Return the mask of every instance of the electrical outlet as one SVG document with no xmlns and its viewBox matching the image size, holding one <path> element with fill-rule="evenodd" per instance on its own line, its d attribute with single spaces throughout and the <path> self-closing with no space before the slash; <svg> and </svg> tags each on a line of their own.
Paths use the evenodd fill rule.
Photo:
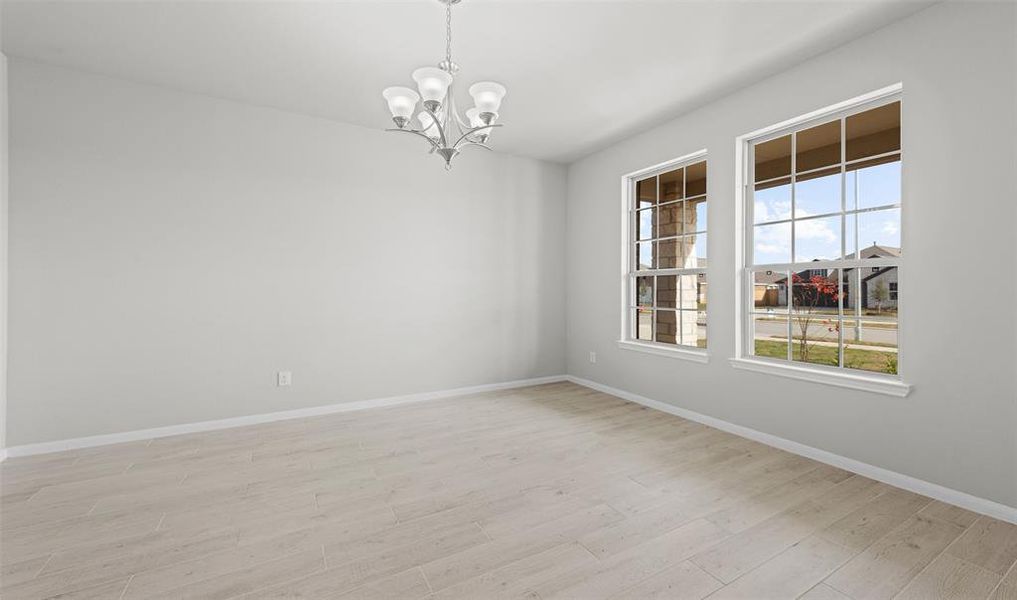
<svg viewBox="0 0 1017 600">
<path fill-rule="evenodd" d="M 591 351 L 590 353 L 589 351 L 589 362 L 592 363 L 596 363 L 597 361 L 597 357 L 595 352 Z"/>
<path fill-rule="evenodd" d="M 290 386 L 292 381 L 292 372 L 288 371 L 279 371 L 277 374 L 277 386 L 282 387 Z"/>
</svg>

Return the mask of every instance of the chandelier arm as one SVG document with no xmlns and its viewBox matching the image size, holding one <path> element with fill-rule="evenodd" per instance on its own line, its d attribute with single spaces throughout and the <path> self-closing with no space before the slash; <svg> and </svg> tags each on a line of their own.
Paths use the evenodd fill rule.
<svg viewBox="0 0 1017 600">
<path fill-rule="evenodd" d="M 430 137 L 423 132 L 418 130 L 409 129 L 389 128 L 384 131 L 399 132 L 408 133 L 417 135 L 427 140 L 431 144 L 432 148 L 431 150 L 432 152 L 440 146 Z"/>
<path fill-rule="evenodd" d="M 483 143 L 474 141 L 470 141 L 462 146 L 463 148 L 474 147 L 480 147 L 493 152 L 492 148 Z"/>
<path fill-rule="evenodd" d="M 460 137 L 453 146 L 454 148 L 458 148 L 461 142 L 465 139 L 471 143 L 475 144 L 478 142 L 473 142 L 472 140 L 468 140 L 468 136 L 472 135 L 478 131 L 483 130 L 490 129 L 503 126 L 500 124 L 491 124 L 469 129 L 464 133 Z"/>
<path fill-rule="evenodd" d="M 447 129 L 450 134 L 452 133 L 452 126 L 456 128 L 458 135 L 462 135 L 465 130 L 469 127 L 462 119 L 456 105 L 454 91 L 454 83 L 449 86 L 448 93 L 448 100 L 446 104 Z"/>
<path fill-rule="evenodd" d="M 459 129 L 460 134 L 471 127 L 462 119 L 455 103 L 454 97 L 451 97 L 451 85 L 450 87 L 450 105 L 452 108 L 452 114 L 454 115 L 455 121 Z"/>
<path fill-rule="evenodd" d="M 442 124 L 441 119 L 439 119 L 439 115 L 425 106 L 424 109 L 432 118 L 434 126 L 438 129 L 440 142 L 442 143 L 437 147 L 448 147 L 448 146 L 445 128 Z"/>
</svg>

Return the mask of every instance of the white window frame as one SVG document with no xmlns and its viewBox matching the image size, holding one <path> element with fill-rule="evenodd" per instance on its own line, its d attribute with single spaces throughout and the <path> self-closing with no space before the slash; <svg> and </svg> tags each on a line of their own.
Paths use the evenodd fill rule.
<svg viewBox="0 0 1017 600">
<path fill-rule="evenodd" d="M 704 363 L 709 361 L 709 348 L 698 348 L 636 339 L 634 333 L 635 324 L 632 315 L 632 302 L 636 278 L 643 276 L 688 274 L 697 272 L 708 273 L 708 269 L 662 269 L 640 272 L 636 269 L 635 242 L 634 210 L 636 183 L 640 180 L 707 160 L 707 149 L 703 149 L 636 171 L 623 175 L 621 179 L 621 217 L 622 239 L 621 264 L 621 303 L 620 336 L 617 343 L 620 348 L 662 356 Z M 707 210 L 709 215 L 711 205 L 709 183 L 707 183 Z M 707 245 L 711 238 L 708 217 L 707 222 Z M 709 165 L 707 165 L 707 182 L 709 181 Z M 707 321 L 711 312 L 707 309 Z"/>
<path fill-rule="evenodd" d="M 753 216 L 753 153 L 754 145 L 836 119 L 841 118 L 902 99 L 902 84 L 898 83 L 860 96 L 744 135 L 736 137 L 736 226 L 735 336 L 735 357 L 730 360 L 733 367 L 752 371 L 901 397 L 909 393 L 912 386 L 905 382 L 905 361 L 899 359 L 897 375 L 870 373 L 845 368 L 786 361 L 753 355 L 753 289 L 752 272 L 762 266 L 776 270 L 799 268 L 802 264 L 773 265 L 752 265 L 754 223 Z M 899 283 L 905 279 L 904 257 L 896 259 L 865 259 L 864 266 L 896 266 Z M 903 184 L 905 142 L 902 135 L 900 154 L 902 168 L 901 211 L 901 248 L 905 246 L 904 214 L 906 188 Z M 901 332 L 906 310 L 898 298 L 898 357 L 905 357 Z M 816 268 L 841 268 L 847 260 L 808 263 Z"/>
</svg>

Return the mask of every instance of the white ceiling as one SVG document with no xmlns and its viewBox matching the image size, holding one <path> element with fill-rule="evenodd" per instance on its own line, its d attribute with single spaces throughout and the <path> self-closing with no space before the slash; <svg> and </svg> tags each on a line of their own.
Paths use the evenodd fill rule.
<svg viewBox="0 0 1017 600">
<path fill-rule="evenodd" d="M 927 2 L 876 0 L 842 2 L 827 0 L 797 1 L 693 2 L 466 0 L 453 9 L 453 56 L 462 66 L 460 95 L 473 80 L 494 79 L 509 89 L 500 114 L 506 128 L 497 131 L 492 143 L 501 151 L 567 163 L 661 120 L 677 115 L 927 6 Z M 47 2 L 39 0 L 3 0 L 2 49 L 10 55 L 382 129 L 391 123 L 380 90 L 389 85 L 410 85 L 409 73 L 418 66 L 436 63 L 444 54 L 444 12 L 437 0 L 336 2 L 164 1 Z"/>
</svg>

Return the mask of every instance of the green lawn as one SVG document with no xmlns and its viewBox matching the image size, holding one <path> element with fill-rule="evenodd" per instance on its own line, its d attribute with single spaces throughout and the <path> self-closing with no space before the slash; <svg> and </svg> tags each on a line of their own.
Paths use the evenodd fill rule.
<svg viewBox="0 0 1017 600">
<path fill-rule="evenodd" d="M 868 350 L 861 350 L 848 347 L 845 351 L 845 366 L 851 368 L 877 372 L 896 374 L 897 355 L 893 353 Z M 783 342 L 756 339 L 755 344 L 755 356 L 786 359 L 787 351 L 787 344 Z M 820 346 L 811 346 L 809 350 L 809 363 L 838 366 L 838 352 L 836 347 Z M 794 359 L 798 360 L 800 343 L 796 342 L 792 351 Z"/>
</svg>

